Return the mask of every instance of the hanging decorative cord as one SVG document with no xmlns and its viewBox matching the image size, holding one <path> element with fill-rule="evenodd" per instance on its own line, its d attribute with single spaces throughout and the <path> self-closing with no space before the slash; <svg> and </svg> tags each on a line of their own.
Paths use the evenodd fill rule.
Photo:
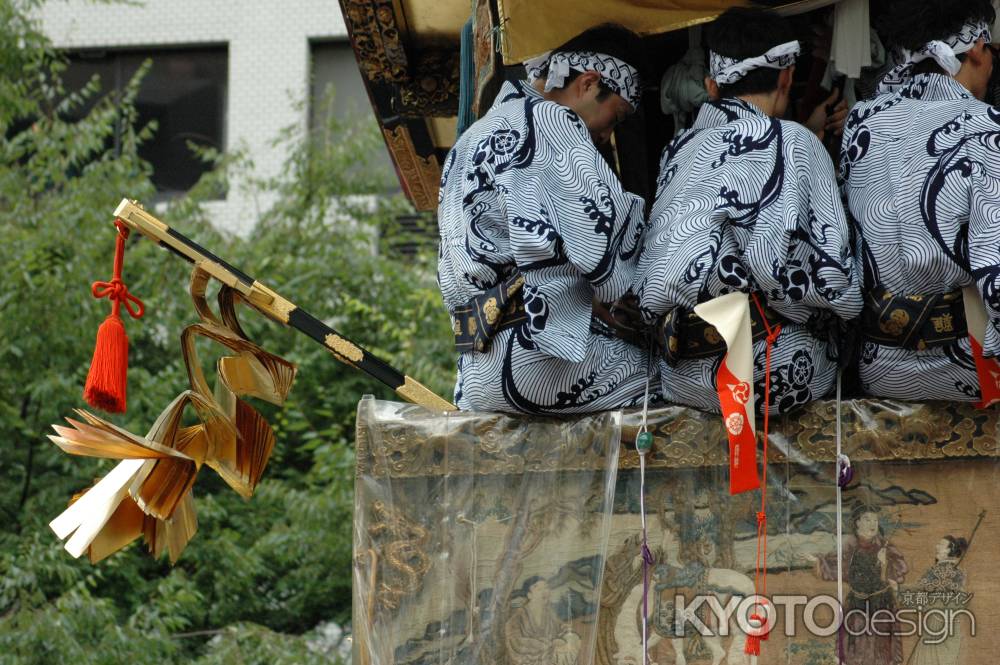
<svg viewBox="0 0 1000 665">
<path fill-rule="evenodd" d="M 647 367 L 647 372 L 642 417 L 636 440 L 636 448 L 640 463 L 640 508 L 642 535 L 641 554 L 643 566 L 642 624 L 641 629 L 643 660 L 644 665 L 648 665 L 649 661 L 648 650 L 648 604 L 649 570 L 654 561 L 648 546 L 648 538 L 645 501 L 646 454 L 652 449 L 653 435 L 648 430 L 648 410 L 650 390 L 650 377 L 653 360 L 650 352 Z"/>
<path fill-rule="evenodd" d="M 469 586 L 470 592 L 469 609 L 472 617 L 468 622 L 468 630 L 467 641 L 471 644 L 475 642 L 475 634 L 476 624 L 475 617 L 478 613 L 478 595 L 477 591 L 478 587 L 477 577 L 478 565 L 478 551 L 477 534 L 478 524 L 474 521 L 467 518 L 464 512 L 457 515 L 456 522 L 468 525 L 471 530 L 471 539 L 469 573 Z"/>
<path fill-rule="evenodd" d="M 84 398 L 91 406 L 113 413 L 123 413 L 126 409 L 126 399 L 128 352 L 128 340 L 120 312 L 122 303 L 133 318 L 143 317 L 144 305 L 140 300 L 130 293 L 122 278 L 125 246 L 130 230 L 122 221 L 116 219 L 117 234 L 112 277 L 111 281 L 97 281 L 92 284 L 92 295 L 98 299 L 106 297 L 112 302 L 112 310 L 99 328 L 94 351 L 84 390 Z"/>
<path fill-rule="evenodd" d="M 744 652 L 749 655 L 756 656 L 760 654 L 761 642 L 768 638 L 767 613 L 761 598 L 766 598 L 767 590 L 767 533 L 766 510 L 770 388 L 770 373 L 772 348 L 781 330 L 781 325 L 770 325 L 756 293 L 751 293 L 751 297 L 761 316 L 767 335 L 766 340 L 763 430 L 763 454 L 761 488 L 761 506 L 756 515 L 757 521 L 757 549 L 754 582 L 755 596 L 758 601 L 754 607 L 749 618 L 749 624 L 752 630 L 747 637 Z"/>
<path fill-rule="evenodd" d="M 838 369 L 836 388 L 836 461 L 835 465 L 836 481 L 836 520 L 837 542 L 837 588 L 839 609 L 838 646 L 838 664 L 843 665 L 846 661 L 846 657 L 844 645 L 844 634 L 846 627 L 844 623 L 843 605 L 844 601 L 843 568 L 843 516 L 842 493 L 851 481 L 853 477 L 853 471 L 850 460 L 842 451 L 841 406 L 842 371 Z"/>
</svg>

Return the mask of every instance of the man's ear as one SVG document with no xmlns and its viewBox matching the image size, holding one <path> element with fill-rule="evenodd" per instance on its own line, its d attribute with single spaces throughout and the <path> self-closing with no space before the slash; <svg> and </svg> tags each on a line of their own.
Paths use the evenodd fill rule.
<svg viewBox="0 0 1000 665">
<path fill-rule="evenodd" d="M 716 101 L 720 99 L 719 87 L 716 81 L 710 77 L 704 77 L 704 86 L 710 100 L 712 101 Z"/>
<path fill-rule="evenodd" d="M 590 94 L 596 95 L 600 90 L 600 82 L 601 78 L 599 73 L 595 71 L 584 71 L 573 82 L 573 86 L 576 86 L 576 91 L 580 97 Z"/>
<path fill-rule="evenodd" d="M 781 70 L 779 74 L 778 85 L 778 90 L 781 94 L 790 91 L 794 76 L 794 65 L 792 66 Z"/>
</svg>

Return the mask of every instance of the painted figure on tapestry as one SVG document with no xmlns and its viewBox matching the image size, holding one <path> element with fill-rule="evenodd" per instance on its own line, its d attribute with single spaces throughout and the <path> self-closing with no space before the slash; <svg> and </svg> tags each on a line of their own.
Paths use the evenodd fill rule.
<svg viewBox="0 0 1000 665">
<path fill-rule="evenodd" d="M 902 645 L 898 621 L 884 621 L 885 613 L 880 613 L 881 620 L 873 627 L 869 620 L 875 613 L 884 610 L 895 613 L 897 606 L 897 592 L 908 571 L 908 567 L 900 551 L 883 535 L 878 508 L 862 505 L 852 511 L 850 522 L 854 533 L 844 537 L 842 576 L 849 588 L 845 600 L 844 610 L 849 630 L 845 640 L 846 665 L 900 665 L 903 661 Z M 825 580 L 837 581 L 837 551 L 818 557 L 810 556 L 816 563 L 818 577 Z"/>
<path fill-rule="evenodd" d="M 505 83 L 492 108 L 460 137 L 444 162 L 439 200 L 440 239 L 438 281 L 453 324 L 459 356 L 455 400 L 460 408 L 542 414 L 590 412 L 636 405 L 644 396 L 648 364 L 646 352 L 622 340 L 595 314 L 595 304 L 615 302 L 631 287 L 645 227 L 643 199 L 625 191 L 596 146 L 608 141 L 615 125 L 636 110 L 641 98 L 639 37 L 621 27 L 603 26 L 587 31 L 552 52 L 526 63 L 528 80 Z"/>
<path fill-rule="evenodd" d="M 800 124 L 779 119 L 787 108 L 796 57 L 800 48 L 788 21 L 763 10 L 733 7 L 707 28 L 711 78 L 705 80 L 712 101 L 703 105 L 694 126 L 671 141 L 663 153 L 654 204 L 636 286 L 644 319 L 658 328 L 663 396 L 666 400 L 718 412 L 720 407 L 715 378 L 727 348 L 716 330 L 693 313 L 694 306 L 733 291 L 750 292 L 758 305 L 752 306 L 755 395 L 759 411 L 763 405 L 767 326 L 780 326 L 771 357 L 770 402 L 772 412 L 786 412 L 829 393 L 837 372 L 840 321 L 855 318 L 863 305 L 847 225 L 830 158 L 818 137 Z"/>
<path fill-rule="evenodd" d="M 516 604 L 505 625 L 506 646 L 510 665 L 574 665 L 577 661 L 581 645 L 580 637 L 572 631 L 570 625 L 560 620 L 551 604 L 551 591 L 547 581 L 538 575 L 525 581 L 520 592 L 512 598 L 512 604 Z"/>
<path fill-rule="evenodd" d="M 896 65 L 883 79 L 877 96 L 854 106 L 848 118 L 843 138 L 840 166 L 843 192 L 857 235 L 857 252 L 863 267 L 865 304 L 860 328 L 863 344 L 860 360 L 862 390 L 873 396 L 907 399 L 979 400 L 980 388 L 966 322 L 961 288 L 973 284 L 986 308 L 987 324 L 981 347 L 986 358 L 1000 353 L 1000 110 L 983 102 L 994 65 L 990 28 L 996 14 L 990 0 L 914 3 L 897 0 L 890 8 L 885 33 L 896 49 Z"/>
<path fill-rule="evenodd" d="M 963 605 L 963 596 L 966 586 L 966 575 L 959 567 L 959 562 L 967 550 L 969 544 L 965 538 L 948 535 L 936 543 L 935 562 L 923 575 L 914 588 L 902 594 L 904 601 L 913 600 L 909 603 L 922 610 L 930 608 L 960 610 Z M 969 628 L 956 621 L 949 621 L 946 615 L 928 611 L 925 618 L 927 635 L 918 640 L 912 659 L 912 665 L 956 665 L 959 661 L 963 630 Z"/>
<path fill-rule="evenodd" d="M 734 621 L 723 631 L 705 605 L 695 618 L 702 624 L 682 620 L 678 626 L 678 596 L 683 597 L 686 606 L 699 595 L 714 594 L 723 606 L 734 596 L 748 596 L 754 593 L 753 580 L 741 571 L 725 567 L 721 560 L 722 516 L 711 509 L 709 492 L 699 492 L 684 502 L 671 501 L 677 508 L 671 519 L 665 520 L 660 544 L 652 550 L 656 562 L 651 571 L 650 592 L 650 655 L 654 662 L 658 644 L 663 640 L 669 641 L 673 662 L 677 665 L 703 660 L 714 665 L 744 663 L 745 636 Z M 618 613 L 614 632 L 617 650 L 614 656 L 615 665 L 628 665 L 641 650 L 640 629 L 642 583 L 640 574 Z M 641 571 L 641 559 L 637 557 L 633 562 L 635 571 Z M 701 634 L 702 625 L 707 634 Z"/>
</svg>

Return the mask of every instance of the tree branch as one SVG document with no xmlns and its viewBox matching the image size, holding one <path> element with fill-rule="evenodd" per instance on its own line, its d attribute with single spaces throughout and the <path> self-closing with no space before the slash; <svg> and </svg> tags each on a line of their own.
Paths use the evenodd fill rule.
<svg viewBox="0 0 1000 665">
<path fill-rule="evenodd" d="M 224 629 L 208 629 L 210 630 L 193 631 L 189 632 L 177 633 L 172 634 L 170 637 L 174 639 L 205 636 L 213 636 L 221 634 L 226 631 Z"/>
<path fill-rule="evenodd" d="M 22 512 L 30 491 L 30 488 L 33 472 L 34 451 L 35 447 L 33 441 L 30 437 L 27 442 L 28 449 L 25 465 L 25 474 L 18 506 L 18 514 Z M 26 420 L 30 399 L 30 395 L 25 395 L 21 403 L 20 418 L 22 422 Z M 20 522 L 19 520 L 18 531 L 20 530 Z"/>
</svg>

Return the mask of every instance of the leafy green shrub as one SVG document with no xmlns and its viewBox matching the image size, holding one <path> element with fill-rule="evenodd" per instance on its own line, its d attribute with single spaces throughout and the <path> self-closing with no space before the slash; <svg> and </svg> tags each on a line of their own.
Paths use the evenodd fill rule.
<svg viewBox="0 0 1000 665">
<path fill-rule="evenodd" d="M 330 662 L 331 655 L 315 649 L 316 627 L 330 621 L 345 624 L 350 616 L 354 408 L 364 392 L 391 398 L 388 390 L 338 362 L 313 341 L 247 311 L 242 315 L 249 332 L 262 346 L 299 364 L 300 372 L 288 403 L 281 409 L 257 404 L 275 428 L 278 445 L 255 498 L 244 501 L 205 468 L 194 489 L 200 530 L 175 567 L 152 559 L 137 543 L 96 566 L 69 558 L 47 526 L 73 494 L 109 470 L 114 462 L 67 456 L 45 439 L 50 426 L 84 405 L 80 396 L 97 329 L 110 305 L 90 296 L 90 282 L 110 277 L 115 232 L 110 215 L 121 197 L 151 198 L 150 167 L 138 157 L 138 148 L 157 128 L 138 126 L 133 102 L 143 71 L 128 85 L 123 100 L 101 99 L 81 122 L 67 123 L 60 113 L 95 98 L 97 84 L 67 94 L 58 81 L 64 64 L 27 16 L 34 0 L 0 0 L 0 21 L 13 28 L 0 36 L 0 345 L 0 663 L 289 663 Z M 334 118 L 318 139 L 296 128 L 276 138 L 287 150 L 288 162 L 276 179 L 250 180 L 248 154 L 200 153 L 219 167 L 183 198 L 156 212 L 162 219 L 447 397 L 452 393 L 453 363 L 448 325 L 435 284 L 433 251 L 425 237 L 416 256 L 404 258 L 388 252 L 381 238 L 408 205 L 397 197 L 373 197 L 366 192 L 386 190 L 361 158 L 380 149 L 381 136 L 371 120 L 351 124 Z M 125 322 L 130 339 L 129 412 L 113 421 L 143 434 L 166 404 L 188 384 L 178 348 L 181 328 L 197 319 L 186 293 L 189 265 L 144 240 L 132 239 L 125 255 L 125 282 L 146 303 L 146 317 Z M 221 186 L 243 186 L 273 203 L 246 238 L 224 237 L 213 229 L 201 200 Z M 108 138 L 117 132 L 121 140 L 117 152 Z"/>
</svg>

